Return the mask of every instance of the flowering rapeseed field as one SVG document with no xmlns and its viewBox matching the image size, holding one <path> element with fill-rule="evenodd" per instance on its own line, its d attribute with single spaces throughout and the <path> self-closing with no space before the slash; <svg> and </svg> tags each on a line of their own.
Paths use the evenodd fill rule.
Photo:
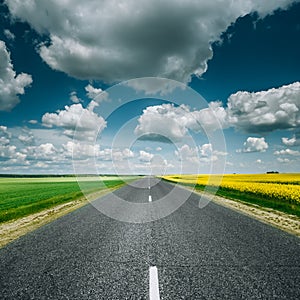
<svg viewBox="0 0 300 300">
<path fill-rule="evenodd" d="M 219 186 L 224 190 L 230 190 L 242 193 L 256 195 L 261 198 L 284 201 L 293 204 L 300 204 L 300 173 L 295 174 L 241 174 L 223 175 L 223 177 L 220 175 L 172 175 L 164 176 L 163 178 L 170 181 L 200 186 Z"/>
</svg>

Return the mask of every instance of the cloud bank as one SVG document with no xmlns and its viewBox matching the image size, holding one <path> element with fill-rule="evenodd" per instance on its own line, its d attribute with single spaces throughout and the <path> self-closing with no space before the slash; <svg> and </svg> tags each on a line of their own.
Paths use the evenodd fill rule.
<svg viewBox="0 0 300 300">
<path fill-rule="evenodd" d="M 167 0 L 163 1 L 131 0 L 122 1 L 112 0 L 93 0 L 82 2 L 81 0 L 63 1 L 59 0 L 47 1 L 32 0 L 28 1 L 5 0 L 10 12 L 13 17 L 29 23 L 32 28 L 41 34 L 49 36 L 39 47 L 38 51 L 42 59 L 52 68 L 66 73 L 71 76 L 82 79 L 96 79 L 108 82 L 115 82 L 137 77 L 154 76 L 170 78 L 185 82 L 189 82 L 191 74 L 201 76 L 207 69 L 207 62 L 213 55 L 211 44 L 220 39 L 220 35 L 238 18 L 252 12 L 256 11 L 262 16 L 271 13 L 276 9 L 285 8 L 294 1 L 290 0 L 263 1 L 259 0 L 223 0 L 217 1 L 203 0 L 199 1 L 191 0 Z"/>
<path fill-rule="evenodd" d="M 227 107 L 223 107 L 221 102 L 210 102 L 207 108 L 196 110 L 192 110 L 185 105 L 175 106 L 171 104 L 166 104 L 148 107 L 144 111 L 138 120 L 138 124 L 135 130 L 135 134 L 140 135 L 144 135 L 144 139 L 154 140 L 162 141 L 161 136 L 165 137 L 167 142 L 175 141 L 182 141 L 188 134 L 189 129 L 196 132 L 208 133 L 220 129 L 224 129 L 232 127 L 239 131 L 248 133 L 263 134 L 278 130 L 299 130 L 300 124 L 300 81 L 277 88 L 273 88 L 266 91 L 250 92 L 240 91 L 230 96 L 228 100 Z M 282 142 L 288 146 L 295 146 L 299 145 L 299 137 L 295 135 L 290 139 L 286 138 L 282 138 Z M 247 142 L 246 149 L 252 150 L 244 152 L 252 152 L 253 146 Z M 255 142 L 252 137 L 249 143 Z"/>
<path fill-rule="evenodd" d="M 289 85 L 284 85 L 284 86 L 254 93 L 242 91 L 240 91 L 230 96 L 228 100 L 227 108 L 228 122 L 236 128 L 245 132 L 254 133 L 258 133 L 269 132 L 280 129 L 294 129 L 300 127 L 300 82 L 296 82 Z"/>
</svg>

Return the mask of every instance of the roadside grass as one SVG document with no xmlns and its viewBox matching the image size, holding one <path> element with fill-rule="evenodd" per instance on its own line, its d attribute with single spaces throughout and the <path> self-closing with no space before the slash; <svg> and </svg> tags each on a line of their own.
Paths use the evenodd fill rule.
<svg viewBox="0 0 300 300">
<path fill-rule="evenodd" d="M 274 209 L 288 214 L 293 214 L 300 218 L 300 204 L 290 201 L 283 200 L 276 198 L 269 197 L 266 195 L 262 196 L 254 192 L 253 193 L 249 192 L 242 192 L 237 190 L 221 187 L 217 189 L 213 185 L 212 187 L 199 184 L 190 184 L 192 183 L 175 182 L 164 178 L 162 179 L 174 183 L 178 183 L 178 184 L 195 188 L 198 191 L 203 191 L 217 195 L 225 198 L 230 199 L 241 202 L 259 206 L 266 208 Z"/>
<path fill-rule="evenodd" d="M 99 182 L 99 178 L 91 177 L 85 177 L 79 187 L 76 178 L 66 177 L 27 178 L 0 178 L 0 223 L 5 222 L 27 216 L 46 209 L 81 198 L 86 194 L 93 193 L 102 190 L 124 185 L 128 181 L 132 181 L 138 177 L 125 176 L 124 178 L 115 176 L 105 176 Z"/>
</svg>

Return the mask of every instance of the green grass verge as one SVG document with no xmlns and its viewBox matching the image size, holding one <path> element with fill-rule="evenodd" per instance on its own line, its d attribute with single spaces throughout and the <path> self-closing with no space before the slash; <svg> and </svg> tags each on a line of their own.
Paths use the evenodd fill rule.
<svg viewBox="0 0 300 300">
<path fill-rule="evenodd" d="M 196 190 L 203 191 L 209 192 L 213 192 L 218 196 L 251 204 L 257 205 L 262 207 L 274 209 L 282 212 L 295 215 L 300 217 L 300 204 L 292 203 L 278 199 L 266 197 L 252 193 L 241 192 L 237 190 L 235 190 L 219 187 L 216 193 L 215 192 L 216 188 L 202 185 L 194 185 L 190 184 L 180 183 L 182 185 L 194 187 Z M 176 182 L 170 181 L 174 183 Z"/>
<path fill-rule="evenodd" d="M 111 179 L 100 182 L 92 178 L 89 178 L 78 185 L 76 179 L 70 180 L 70 178 L 0 178 L 0 223 L 27 216 L 34 213 L 65 203 L 75 200 L 86 194 L 94 193 L 103 189 L 115 187 L 123 185 L 126 182 L 121 179 L 123 178 L 113 177 Z M 136 178 L 125 177 L 127 178 L 123 180 L 132 180 Z"/>
</svg>

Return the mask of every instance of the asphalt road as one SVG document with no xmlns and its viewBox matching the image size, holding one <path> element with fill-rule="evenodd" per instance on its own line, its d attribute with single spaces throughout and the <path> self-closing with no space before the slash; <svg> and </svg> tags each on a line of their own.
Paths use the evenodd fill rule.
<svg viewBox="0 0 300 300">
<path fill-rule="evenodd" d="M 153 279 L 149 273 L 149 268 L 156 266 L 158 273 L 158 284 L 160 299 L 300 299 L 300 239 L 241 214 L 210 202 L 205 208 L 199 209 L 199 196 L 194 194 L 169 216 L 150 222 L 138 223 L 158 216 L 164 215 L 168 208 L 172 210 L 181 203 L 180 198 L 186 195 L 184 190 L 153 178 L 145 178 L 97 200 L 94 204 L 83 207 L 23 237 L 0 250 L 0 299 L 131 299 L 149 299 L 149 282 Z M 133 223 L 118 221 L 98 211 L 99 207 L 105 213 L 126 219 L 132 213 Z M 131 205 L 121 205 L 115 200 L 117 196 L 127 200 Z M 155 207 L 161 198 L 166 200 Z M 150 193 L 152 202 L 148 203 Z"/>
</svg>

